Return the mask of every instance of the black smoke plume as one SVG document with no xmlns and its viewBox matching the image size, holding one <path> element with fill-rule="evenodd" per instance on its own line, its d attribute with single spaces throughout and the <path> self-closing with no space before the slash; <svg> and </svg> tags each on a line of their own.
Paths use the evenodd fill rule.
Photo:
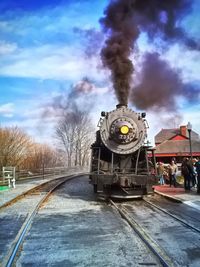
<svg viewBox="0 0 200 267">
<path fill-rule="evenodd" d="M 105 44 L 101 51 L 101 56 L 103 65 L 111 70 L 111 75 L 114 87 L 119 103 L 124 104 L 128 103 L 129 90 L 130 92 L 133 70 L 134 70 L 132 62 L 129 58 L 135 46 L 137 40 L 141 32 L 146 32 L 148 36 L 152 41 L 156 37 L 161 38 L 167 42 L 181 42 L 190 49 L 195 49 L 199 50 L 198 42 L 188 37 L 182 28 L 178 26 L 179 23 L 184 16 L 189 13 L 192 7 L 192 0 L 111 0 L 110 3 L 104 12 L 104 17 L 99 20 L 107 37 Z M 177 73 L 174 73 L 175 79 L 179 87 L 180 82 Z M 173 105 L 173 98 L 170 99 Z M 169 92 L 173 93 L 172 90 Z"/>
<path fill-rule="evenodd" d="M 105 11 L 105 17 L 100 20 L 100 21 L 103 26 L 105 31 L 108 35 L 105 45 L 101 52 L 101 56 L 102 60 L 104 66 L 108 67 L 111 71 L 111 73 L 113 84 L 118 100 L 120 104 L 127 104 L 128 100 L 128 96 L 130 88 L 131 77 L 133 70 L 133 65 L 129 57 L 132 51 L 134 43 L 133 42 L 137 39 L 139 32 L 135 23 L 133 23 L 133 10 L 132 1 L 111 1 L 110 5 L 109 5 Z"/>
<path fill-rule="evenodd" d="M 146 53 L 143 60 L 142 65 L 142 69 L 139 75 L 139 84 L 133 88 L 131 95 L 131 100 L 140 110 L 153 108 L 155 110 L 162 109 L 174 111 L 177 109 L 177 104 L 176 97 L 181 96 L 185 97 L 191 101 L 196 101 L 199 97 L 199 89 L 189 84 L 183 82 L 182 77 L 180 71 L 172 68 L 167 61 L 163 60 L 158 53 Z"/>
</svg>

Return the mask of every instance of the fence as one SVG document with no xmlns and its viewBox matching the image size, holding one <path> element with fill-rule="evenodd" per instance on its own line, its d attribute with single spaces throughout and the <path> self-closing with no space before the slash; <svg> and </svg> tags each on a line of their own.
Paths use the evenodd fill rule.
<svg viewBox="0 0 200 267">
<path fill-rule="evenodd" d="M 15 175 L 16 181 L 18 181 L 26 179 L 30 179 L 45 178 L 49 176 L 55 175 L 59 175 L 67 173 L 72 173 L 76 171 L 82 171 L 83 169 L 82 167 L 70 167 L 72 168 L 67 167 L 59 166 L 61 167 L 47 168 L 42 168 L 38 169 L 33 172 L 32 172 L 28 170 L 16 170 Z M 5 184 L 8 182 L 3 180 L 3 173 L 1 169 L 0 174 L 0 186 L 1 184 Z M 84 170 L 85 171 L 87 171 L 85 167 Z"/>
</svg>

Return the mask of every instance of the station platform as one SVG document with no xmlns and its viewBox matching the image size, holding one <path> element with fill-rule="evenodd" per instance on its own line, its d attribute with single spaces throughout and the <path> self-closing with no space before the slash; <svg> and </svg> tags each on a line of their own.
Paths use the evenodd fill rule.
<svg viewBox="0 0 200 267">
<path fill-rule="evenodd" d="M 200 194 L 197 193 L 197 189 L 194 187 L 192 187 L 190 191 L 185 191 L 185 189 L 181 186 L 173 187 L 175 186 L 170 187 L 169 185 L 156 185 L 158 186 L 154 186 L 154 192 L 167 198 L 174 201 L 183 203 L 193 207 L 199 210 L 200 210 Z"/>
</svg>

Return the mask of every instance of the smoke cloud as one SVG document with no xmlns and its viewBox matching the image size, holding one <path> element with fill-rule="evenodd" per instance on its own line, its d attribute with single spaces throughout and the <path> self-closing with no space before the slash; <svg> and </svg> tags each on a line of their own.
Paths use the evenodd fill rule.
<svg viewBox="0 0 200 267">
<path fill-rule="evenodd" d="M 166 1 L 156 0 L 112 0 L 104 12 L 104 17 L 99 20 L 107 37 L 104 46 L 101 51 L 101 56 L 104 67 L 110 68 L 113 85 L 120 104 L 127 104 L 132 82 L 132 76 L 134 69 L 130 56 L 134 49 L 138 38 L 141 32 L 146 32 L 149 38 L 153 41 L 155 37 L 161 38 L 168 43 L 178 42 L 182 42 L 187 48 L 199 50 L 199 43 L 188 37 L 182 28 L 178 26 L 182 18 L 191 11 L 192 5 L 192 0 L 170 0 Z M 183 94 L 186 90 L 177 71 L 173 71 L 166 63 L 160 60 L 158 55 L 146 55 L 144 62 L 143 75 L 141 85 L 137 87 L 131 98 L 138 107 L 148 108 L 151 106 L 162 105 L 166 106 L 167 100 L 174 109 L 176 105 L 174 99 L 174 95 Z M 156 81 L 152 82 L 155 77 L 150 75 L 155 75 L 157 67 L 159 68 L 161 77 Z M 150 62 L 155 67 L 152 71 L 146 64 Z M 170 83 L 163 88 L 163 81 Z M 164 75 L 169 75 L 169 79 L 165 78 Z M 158 82 L 162 82 L 162 84 L 155 84 Z M 146 98 L 151 98 L 150 102 Z M 166 92 L 164 93 L 165 88 Z"/>
<path fill-rule="evenodd" d="M 148 109 L 152 108 L 156 110 L 159 109 L 164 109 L 168 110 L 175 111 L 177 107 L 176 100 L 176 96 L 182 96 L 192 101 L 199 99 L 199 90 L 194 88 L 192 85 L 184 83 L 181 78 L 181 74 L 179 70 L 172 69 L 168 63 L 168 62 L 161 59 L 158 53 L 145 53 L 142 65 L 143 67 L 139 75 L 139 84 L 133 88 L 130 100 L 140 109 Z"/>
<path fill-rule="evenodd" d="M 84 41 L 84 50 L 86 58 L 90 58 L 99 54 L 99 50 L 100 51 L 103 44 L 104 38 L 104 36 L 102 32 L 97 30 L 93 28 L 87 29 L 83 29 L 75 27 L 74 27 L 73 31 Z"/>
<path fill-rule="evenodd" d="M 46 107 L 43 107 L 43 112 L 42 117 L 45 118 L 58 118 L 58 119 L 68 113 L 74 110 L 81 110 L 89 113 L 92 108 L 94 96 L 97 90 L 95 89 L 97 89 L 93 83 L 86 77 L 74 85 L 72 85 L 70 89 L 67 90 L 62 88 L 61 93 L 53 97 L 50 102 L 46 103 Z"/>
<path fill-rule="evenodd" d="M 128 96 L 130 88 L 131 77 L 133 70 L 133 65 L 129 57 L 132 51 L 134 42 L 138 38 L 139 32 L 135 23 L 133 23 L 133 1 L 111 1 L 110 5 L 107 8 L 104 13 L 105 17 L 100 20 L 100 22 L 103 26 L 104 30 L 108 35 L 105 45 L 101 51 L 101 55 L 102 61 L 104 66 L 110 68 L 114 88 L 118 99 L 120 104 L 127 104 L 128 100 Z"/>
</svg>

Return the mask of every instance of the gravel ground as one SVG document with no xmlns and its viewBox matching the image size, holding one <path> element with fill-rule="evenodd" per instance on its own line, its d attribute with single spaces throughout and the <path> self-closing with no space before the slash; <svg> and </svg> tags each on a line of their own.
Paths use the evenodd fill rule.
<svg viewBox="0 0 200 267">
<path fill-rule="evenodd" d="M 4 266 L 2 262 L 8 252 L 11 248 L 15 241 L 15 239 L 18 233 L 26 219 L 29 213 L 33 210 L 35 206 L 39 201 L 42 197 L 42 195 L 33 195 L 35 196 L 30 196 L 20 200 L 11 206 L 9 206 L 3 209 L 0 214 L 0 262 L 0 266 Z"/>
<path fill-rule="evenodd" d="M 78 266 L 82 267 L 87 266 L 107 267 L 148 266 L 160 266 L 156 260 L 131 229 L 118 214 L 113 209 L 102 202 L 97 202 L 92 191 L 92 186 L 88 184 L 88 176 L 73 180 L 67 183 L 53 194 L 46 205 L 39 211 L 26 238 L 20 255 L 15 266 Z"/>
<path fill-rule="evenodd" d="M 150 206 L 142 201 L 136 201 L 124 205 L 129 211 L 130 216 L 140 223 L 147 233 L 164 249 L 166 253 L 170 258 L 174 259 L 174 263 L 178 266 L 185 267 L 187 266 L 192 267 L 200 267 L 200 234 L 189 229 L 184 226 L 179 222 L 169 216 L 158 210 Z"/>
</svg>

